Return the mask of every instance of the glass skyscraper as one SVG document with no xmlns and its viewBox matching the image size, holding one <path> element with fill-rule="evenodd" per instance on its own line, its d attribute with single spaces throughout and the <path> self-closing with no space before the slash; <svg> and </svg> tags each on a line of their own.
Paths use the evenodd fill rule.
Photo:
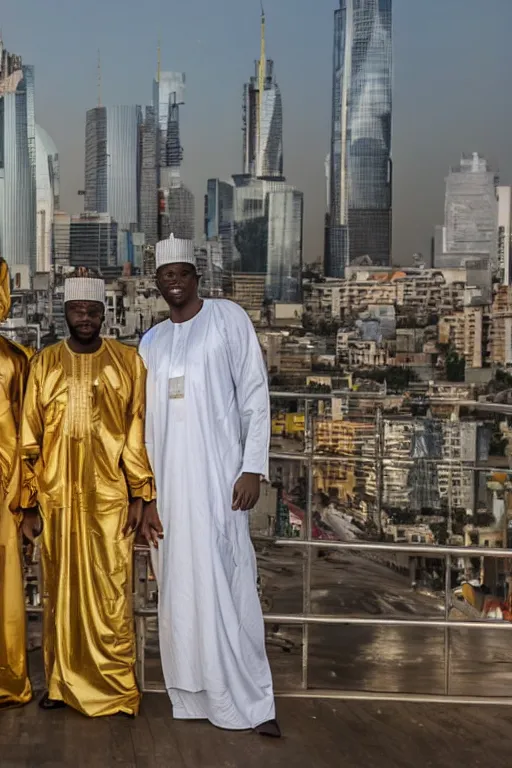
<svg viewBox="0 0 512 768">
<path fill-rule="evenodd" d="M 242 273 L 266 275 L 266 297 L 272 301 L 296 303 L 301 300 L 302 249 L 303 233 L 303 194 L 285 182 L 259 179 L 243 175 L 234 177 L 233 227 L 234 231 L 234 262 Z"/>
<path fill-rule="evenodd" d="M 259 77 L 260 62 L 256 61 L 256 73 L 244 87 L 243 118 L 244 153 L 244 173 L 263 178 L 283 178 L 283 113 L 281 92 L 275 78 L 273 60 L 267 59 L 266 64 L 263 95 L 260 102 Z M 262 115 L 259 122 L 259 111 L 261 102 Z M 260 134 L 258 139 L 258 129 Z"/>
<path fill-rule="evenodd" d="M 140 136 L 142 120 L 142 111 L 140 106 L 114 106 L 112 107 L 97 107 L 87 112 L 86 125 L 85 210 L 89 212 L 108 213 L 118 225 L 118 231 L 132 232 L 138 229 L 139 219 L 140 159 Z M 119 252 L 118 257 L 119 264 L 128 260 L 123 244 L 126 240 L 119 236 L 118 241 Z"/>
<path fill-rule="evenodd" d="M 220 244 L 222 268 L 227 271 L 234 269 L 233 256 L 233 202 L 234 188 L 232 183 L 222 181 L 218 179 L 209 179 L 207 185 L 207 191 L 205 211 L 205 236 L 208 241 L 215 241 Z"/>
<path fill-rule="evenodd" d="M 21 57 L 7 52 L 0 40 L 0 252 L 10 265 L 28 265 L 33 271 L 36 266 L 36 221 L 34 83 L 34 69 L 30 66 L 23 66 Z"/>
<path fill-rule="evenodd" d="M 389 265 L 391 254 L 392 199 L 391 176 L 392 50 L 392 0 L 340 0 L 340 8 L 335 11 L 332 106 L 332 125 L 329 181 L 330 189 L 326 239 L 325 270 L 327 276 L 340 277 L 344 275 L 344 268 L 362 256 L 369 256 L 375 265 Z"/>
<path fill-rule="evenodd" d="M 182 159 L 179 129 L 179 109 L 185 102 L 185 74 L 176 72 L 159 72 L 153 84 L 153 106 L 155 110 L 158 128 L 157 151 L 160 168 L 172 169 L 178 177 Z"/>
<path fill-rule="evenodd" d="M 142 121 L 142 112 L 140 106 L 114 106 L 112 107 L 98 107 L 87 112 L 86 125 L 86 172 L 85 210 L 111 214 L 121 230 L 136 229 L 139 221 L 138 201 L 139 197 L 140 161 L 140 128 Z"/>
<path fill-rule="evenodd" d="M 108 211 L 107 189 L 107 108 L 99 106 L 87 111 L 86 118 L 85 149 L 85 196 L 84 205 L 85 211 L 94 212 L 104 212 Z"/>
<path fill-rule="evenodd" d="M 158 205 L 158 234 L 160 238 L 167 238 L 172 232 L 177 238 L 194 239 L 195 231 L 195 209 L 193 193 L 185 186 L 181 177 L 181 168 L 183 153 L 180 137 L 180 108 L 185 102 L 185 73 L 159 71 L 153 85 L 153 107 L 156 115 L 157 147 Z"/>
</svg>

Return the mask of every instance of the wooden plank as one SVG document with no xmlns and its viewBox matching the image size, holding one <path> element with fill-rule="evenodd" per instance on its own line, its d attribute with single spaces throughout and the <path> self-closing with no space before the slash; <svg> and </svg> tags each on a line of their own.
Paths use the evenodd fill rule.
<svg viewBox="0 0 512 768">
<path fill-rule="evenodd" d="M 221 768 L 277 768 L 288 765 L 298 768 L 362 768 L 452 768 L 461 764 L 466 768 L 509 768 L 510 750 L 507 737 L 512 721 L 511 710 L 497 707 L 413 705 L 400 703 L 350 702 L 285 699 L 278 702 L 278 713 L 283 733 L 282 740 L 265 739 L 254 734 L 222 731 L 207 723 L 173 721 L 169 701 L 164 695 L 145 696 L 140 716 L 134 720 L 119 718 L 88 719 L 70 710 L 43 712 L 34 703 L 23 709 L 0 712 L 0 768 L 79 768 L 97 765 L 124 768 Z"/>
</svg>

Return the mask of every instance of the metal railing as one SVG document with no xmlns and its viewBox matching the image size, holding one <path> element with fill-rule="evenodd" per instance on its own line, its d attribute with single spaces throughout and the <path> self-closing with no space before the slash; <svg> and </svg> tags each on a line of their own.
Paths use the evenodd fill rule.
<svg viewBox="0 0 512 768">
<path fill-rule="evenodd" d="M 318 540 L 313 537 L 313 503 L 314 467 L 317 462 L 342 461 L 346 459 L 315 452 L 312 404 L 320 400 L 332 400 L 333 396 L 295 393 L 275 393 L 272 397 L 274 403 L 279 400 L 296 400 L 304 402 L 304 451 L 282 452 L 271 450 L 271 461 L 298 461 L 305 465 L 307 477 L 307 501 L 304 518 L 303 538 L 260 537 L 259 540 L 283 549 L 290 548 L 299 549 L 303 552 L 302 613 L 266 613 L 263 620 L 267 623 L 302 627 L 301 674 L 300 687 L 276 692 L 279 696 L 371 700 L 396 700 L 418 702 L 498 704 L 512 705 L 512 697 L 452 695 L 451 690 L 451 632 L 454 628 L 486 633 L 491 632 L 512 631 L 512 623 L 496 620 L 461 621 L 450 618 L 452 607 L 452 566 L 454 559 L 485 558 L 508 560 L 512 557 L 512 550 L 486 547 L 441 546 L 424 544 L 391 544 L 380 541 L 344 541 Z M 396 693 L 371 691 L 315 688 L 310 685 L 309 675 L 310 655 L 310 628 L 317 625 L 330 626 L 403 627 L 440 629 L 444 630 L 444 682 L 442 694 L 427 694 L 402 691 Z M 398 554 L 444 560 L 444 617 L 415 619 L 341 616 L 336 614 L 315 614 L 312 610 L 312 568 L 315 549 L 391 555 Z M 147 621 L 157 619 L 157 607 L 150 607 L 149 586 L 151 582 L 149 550 L 137 546 L 135 554 L 135 585 L 134 608 L 137 644 L 137 668 L 139 683 L 143 692 L 164 692 L 163 688 L 147 682 L 145 673 L 147 634 Z M 475 464 L 464 469 L 474 473 L 493 471 L 491 467 Z M 491 410 L 486 403 L 464 402 L 463 406 L 485 411 Z M 512 406 L 500 406 L 500 414 L 512 415 Z M 382 499 L 377 490 L 376 506 L 379 516 Z M 28 608 L 28 613 L 39 613 L 41 608 Z M 384 455 L 376 455 L 377 464 L 385 459 Z M 444 405 L 451 402 L 443 399 L 438 402 Z M 455 400 L 452 405 L 460 407 L 461 403 Z"/>
</svg>

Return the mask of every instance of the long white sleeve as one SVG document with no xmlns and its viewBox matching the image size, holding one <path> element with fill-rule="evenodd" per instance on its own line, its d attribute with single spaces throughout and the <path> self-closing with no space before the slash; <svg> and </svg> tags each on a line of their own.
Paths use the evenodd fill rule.
<svg viewBox="0 0 512 768">
<path fill-rule="evenodd" d="M 269 452 L 271 419 L 268 380 L 267 372 L 258 338 L 250 319 L 243 309 L 231 302 L 225 301 L 222 306 L 233 380 L 240 414 L 243 449 L 243 461 L 242 472 L 258 474 L 268 480 L 269 468 Z"/>
</svg>

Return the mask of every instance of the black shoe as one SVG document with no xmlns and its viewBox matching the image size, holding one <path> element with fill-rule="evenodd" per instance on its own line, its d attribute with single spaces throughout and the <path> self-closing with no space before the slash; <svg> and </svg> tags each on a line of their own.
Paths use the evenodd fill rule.
<svg viewBox="0 0 512 768">
<path fill-rule="evenodd" d="M 65 708 L 66 706 L 65 702 L 61 700 L 54 700 L 49 698 L 48 692 L 46 692 L 40 700 L 39 705 L 40 708 L 46 710 L 52 710 Z"/>
<path fill-rule="evenodd" d="M 277 720 L 273 720 L 267 721 L 254 728 L 255 732 L 259 735 L 274 738 L 281 738 L 281 732 Z"/>
</svg>

